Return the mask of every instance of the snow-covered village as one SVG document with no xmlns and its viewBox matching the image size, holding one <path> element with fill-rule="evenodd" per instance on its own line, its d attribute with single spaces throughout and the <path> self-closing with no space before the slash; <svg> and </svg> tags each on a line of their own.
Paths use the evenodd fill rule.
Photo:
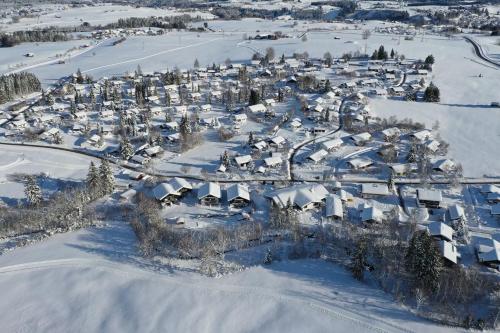
<svg viewBox="0 0 500 333">
<path fill-rule="evenodd" d="M 0 308 L 0 331 L 11 332 L 370 332 L 432 332 L 499 331 L 500 323 L 500 3 L 493 1 L 365 1 L 237 0 L 208 2 L 161 0 L 83 1 L 6 1 L 0 4 Z"/>
</svg>

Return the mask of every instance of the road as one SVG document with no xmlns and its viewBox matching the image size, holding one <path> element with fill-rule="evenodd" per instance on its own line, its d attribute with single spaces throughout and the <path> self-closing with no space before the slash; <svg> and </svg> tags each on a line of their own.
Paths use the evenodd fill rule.
<svg viewBox="0 0 500 333">
<path fill-rule="evenodd" d="M 467 41 L 472 44 L 476 55 L 483 60 L 493 65 L 498 68 L 500 68 L 500 64 L 489 57 L 478 42 L 471 38 L 467 36 L 462 37 Z"/>
</svg>

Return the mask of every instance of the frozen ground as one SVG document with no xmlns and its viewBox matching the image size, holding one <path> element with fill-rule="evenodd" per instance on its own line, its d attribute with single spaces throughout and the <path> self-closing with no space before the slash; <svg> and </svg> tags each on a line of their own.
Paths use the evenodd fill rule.
<svg viewBox="0 0 500 333">
<path fill-rule="evenodd" d="M 3 291 L 2 295 L 0 325 L 7 332 L 62 332 L 75 331 L 96 332 L 179 331 L 196 332 L 373 332 L 451 332 L 455 330 L 423 321 L 396 305 L 393 300 L 376 289 L 354 281 L 346 271 L 334 265 L 317 260 L 282 262 L 264 267 L 255 267 L 217 279 L 203 277 L 186 269 L 180 270 L 163 269 L 134 257 L 134 237 L 129 228 L 121 223 L 113 222 L 107 226 L 58 235 L 31 246 L 17 249 L 0 257 L 0 286 Z"/>
</svg>

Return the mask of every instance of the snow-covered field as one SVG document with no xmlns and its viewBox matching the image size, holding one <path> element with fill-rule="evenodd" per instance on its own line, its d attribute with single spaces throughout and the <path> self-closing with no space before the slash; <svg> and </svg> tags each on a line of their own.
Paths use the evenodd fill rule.
<svg viewBox="0 0 500 333">
<path fill-rule="evenodd" d="M 13 23 L 8 19 L 0 20 L 0 27 L 6 31 L 13 31 L 54 26 L 78 26 L 85 22 L 95 25 L 102 25 L 116 21 L 121 18 L 136 17 L 165 16 L 173 16 L 186 14 L 194 17 L 213 18 L 212 14 L 194 11 L 184 12 L 173 9 L 165 9 L 141 7 L 137 8 L 132 6 L 103 4 L 94 6 L 80 7 L 73 8 L 61 5 L 43 6 L 44 10 L 41 15 L 30 18 L 23 18 L 17 23 Z"/>
<path fill-rule="evenodd" d="M 0 286 L 3 291 L 2 299 L 10 302 L 0 302 L 0 325 L 5 332 L 82 332 L 165 332 L 347 332 L 451 332 L 455 330 L 421 320 L 399 306 L 381 291 L 355 281 L 345 269 L 318 260 L 288 261 L 275 263 L 269 266 L 250 268 L 235 274 L 214 279 L 191 273 L 187 267 L 183 270 L 172 270 L 149 264 L 135 257 L 134 236 L 128 227 L 118 222 L 112 222 L 108 226 L 55 236 L 40 243 L 13 251 L 0 257 Z"/>
</svg>

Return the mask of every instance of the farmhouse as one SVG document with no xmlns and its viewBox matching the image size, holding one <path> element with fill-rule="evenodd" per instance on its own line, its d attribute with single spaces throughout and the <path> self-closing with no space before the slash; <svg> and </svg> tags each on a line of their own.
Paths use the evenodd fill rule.
<svg viewBox="0 0 500 333">
<path fill-rule="evenodd" d="M 351 168 L 356 170 L 363 169 L 364 169 L 372 165 L 373 165 L 373 161 L 365 158 L 355 158 L 348 161 L 347 162 L 347 163 Z"/>
<path fill-rule="evenodd" d="M 279 207 L 284 208 L 289 203 L 301 210 L 306 211 L 319 206 L 326 198 L 329 193 L 323 185 L 319 184 L 305 184 L 302 185 L 285 188 L 277 190 L 266 195 L 275 204 Z"/>
<path fill-rule="evenodd" d="M 328 154 L 328 153 L 326 150 L 322 149 L 320 150 L 315 152 L 309 155 L 307 158 L 315 163 L 316 163 L 324 159 Z"/>
<path fill-rule="evenodd" d="M 264 159 L 264 162 L 267 167 L 276 167 L 282 164 L 282 160 L 280 157 L 276 156 L 272 156 Z"/>
<path fill-rule="evenodd" d="M 328 151 L 331 151 L 335 149 L 340 147 L 343 143 L 343 140 L 339 138 L 335 139 L 326 141 L 321 143 L 322 148 Z"/>
<path fill-rule="evenodd" d="M 164 203 L 171 203 L 176 201 L 181 195 L 181 193 L 177 192 L 170 183 L 162 183 L 153 188 L 153 194 L 157 200 L 158 200 Z"/>
<path fill-rule="evenodd" d="M 353 142 L 355 145 L 360 146 L 364 145 L 365 143 L 371 139 L 371 135 L 368 133 L 366 132 L 351 136 L 350 138 Z"/>
<path fill-rule="evenodd" d="M 255 104 L 257 105 L 252 105 L 248 106 L 248 110 L 252 113 L 264 113 L 268 110 L 267 109 L 263 104 Z"/>
<path fill-rule="evenodd" d="M 252 163 L 252 157 L 249 155 L 244 155 L 240 156 L 236 156 L 234 159 L 236 164 L 241 168 L 246 168 L 251 161 Z"/>
</svg>

